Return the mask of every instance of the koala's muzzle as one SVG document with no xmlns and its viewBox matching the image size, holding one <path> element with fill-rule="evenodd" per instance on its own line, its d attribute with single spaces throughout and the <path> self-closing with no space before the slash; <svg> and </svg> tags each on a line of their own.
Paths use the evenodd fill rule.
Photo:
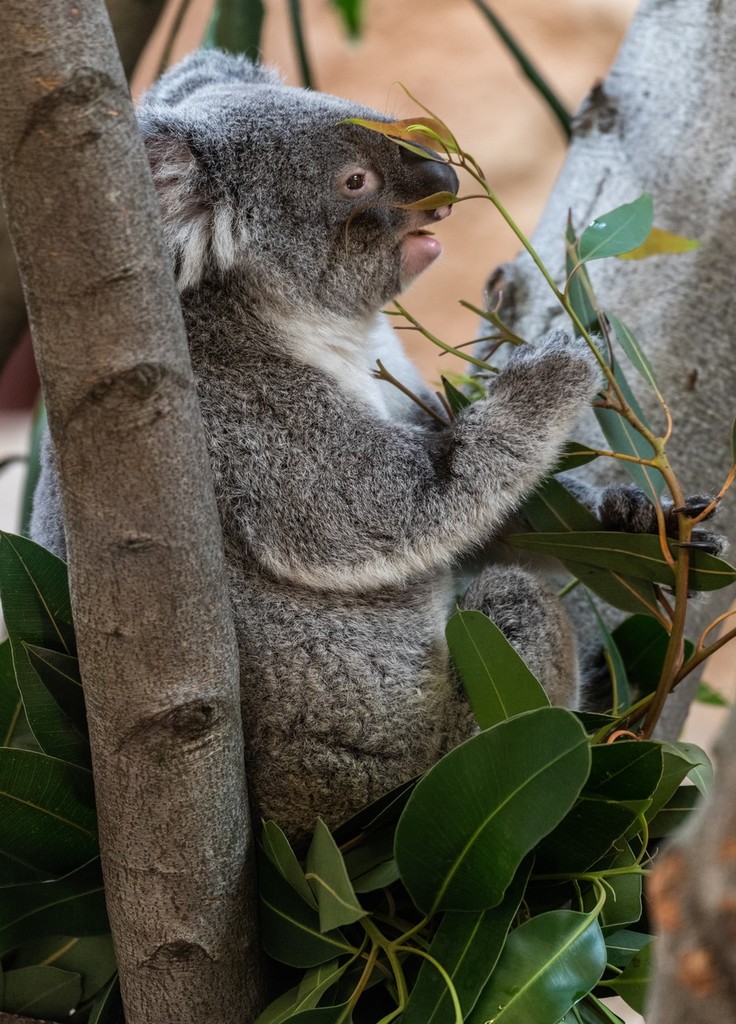
<svg viewBox="0 0 736 1024">
<path fill-rule="evenodd" d="M 407 193 L 411 193 L 408 201 L 414 201 L 423 198 L 436 192 L 446 191 L 456 194 L 459 186 L 459 181 L 453 167 L 441 160 L 428 148 L 421 146 L 415 147 L 426 152 L 426 156 L 414 152 L 402 146 L 400 152 L 402 162 L 405 172 L 405 180 Z"/>
</svg>

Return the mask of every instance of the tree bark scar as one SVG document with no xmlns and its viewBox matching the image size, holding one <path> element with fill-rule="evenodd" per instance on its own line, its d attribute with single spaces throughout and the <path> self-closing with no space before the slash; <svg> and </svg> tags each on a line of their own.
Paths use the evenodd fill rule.
<svg viewBox="0 0 736 1024">
<path fill-rule="evenodd" d="M 52 143 L 67 146 L 83 147 L 96 141 L 116 118 L 111 117 L 111 111 L 118 113 L 125 110 L 125 98 L 119 84 L 109 76 L 95 68 L 83 67 L 77 69 L 62 83 L 46 83 L 47 92 L 39 98 L 31 108 L 29 117 L 16 149 L 16 157 L 30 138 L 41 135 Z"/>
<path fill-rule="evenodd" d="M 178 759 L 191 753 L 195 749 L 208 743 L 213 733 L 218 729 L 223 717 L 222 709 L 217 702 L 203 699 L 193 699 L 145 719 L 128 732 L 119 749 L 130 743 L 150 751 L 155 759 L 168 760 L 172 757 Z"/>
<path fill-rule="evenodd" d="M 648 893 L 654 919 L 659 929 L 664 932 L 679 932 L 683 925 L 683 919 L 681 907 L 681 896 L 687 886 L 688 871 L 684 856 L 677 850 L 669 850 L 664 856 L 649 880 Z"/>
<path fill-rule="evenodd" d="M 167 365 L 153 362 L 141 362 L 116 374 L 99 380 L 87 393 L 85 401 L 93 405 L 104 405 L 108 410 L 124 409 L 150 402 L 153 398 L 162 397 L 167 390 L 188 390 L 191 382 L 183 375 L 172 371 Z"/>
<path fill-rule="evenodd" d="M 677 963 L 677 974 L 683 985 L 700 998 L 705 998 L 713 995 L 719 985 L 718 974 L 713 965 L 709 952 L 703 948 L 697 948 L 680 954 Z"/>
<path fill-rule="evenodd" d="M 212 963 L 215 959 L 203 946 L 184 940 L 175 940 L 159 946 L 152 955 L 146 958 L 143 963 L 146 968 L 170 972 L 178 964 L 184 965 L 188 968 L 198 961 L 202 963 Z"/>
<path fill-rule="evenodd" d="M 603 82 L 597 82 L 582 104 L 580 110 L 573 121 L 573 136 L 578 137 L 583 137 L 595 129 L 602 134 L 611 134 L 620 124 L 618 101 L 612 96 L 606 92 Z"/>
</svg>

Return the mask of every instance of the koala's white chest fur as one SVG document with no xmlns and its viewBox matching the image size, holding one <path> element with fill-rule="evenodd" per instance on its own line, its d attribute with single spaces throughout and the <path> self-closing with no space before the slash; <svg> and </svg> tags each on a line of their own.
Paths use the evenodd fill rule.
<svg viewBox="0 0 736 1024">
<path fill-rule="evenodd" d="M 358 320 L 317 315 L 291 323 L 278 324 L 279 333 L 286 343 L 290 355 L 305 364 L 319 368 L 330 376 L 341 390 L 351 395 L 355 401 L 368 406 L 380 419 L 405 423 L 411 421 L 411 413 L 417 407 L 404 393 L 387 381 L 376 379 L 373 373 L 379 360 L 389 373 L 415 394 L 426 389 L 417 368 L 404 351 L 386 316 L 378 314 L 368 319 Z"/>
</svg>

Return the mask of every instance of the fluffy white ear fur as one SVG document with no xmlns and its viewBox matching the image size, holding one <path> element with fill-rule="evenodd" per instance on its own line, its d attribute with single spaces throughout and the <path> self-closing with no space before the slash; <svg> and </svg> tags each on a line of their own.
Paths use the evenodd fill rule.
<svg viewBox="0 0 736 1024">
<path fill-rule="evenodd" d="M 219 270 L 228 271 L 235 262 L 234 216 L 232 210 L 226 202 L 212 203 L 202 196 L 199 186 L 199 171 L 196 158 L 184 141 L 165 136 L 147 136 L 145 143 L 160 204 L 165 237 L 177 270 L 177 284 L 180 291 L 197 284 L 201 279 L 209 262 L 213 261 Z"/>
</svg>

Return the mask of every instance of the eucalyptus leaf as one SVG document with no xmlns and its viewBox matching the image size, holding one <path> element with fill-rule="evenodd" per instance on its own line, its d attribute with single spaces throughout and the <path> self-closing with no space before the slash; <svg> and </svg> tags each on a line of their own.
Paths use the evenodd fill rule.
<svg viewBox="0 0 736 1024">
<path fill-rule="evenodd" d="M 65 564 L 54 555 L 27 539 L 0 532 L 0 596 L 11 646 L 15 674 L 29 724 L 38 743 L 47 754 L 85 767 L 89 767 L 89 748 L 86 738 L 59 706 L 40 679 L 31 662 L 28 651 L 28 645 L 59 651 L 69 656 L 76 654 Z"/>
<path fill-rule="evenodd" d="M 571 216 L 569 213 L 565 236 L 566 244 L 566 279 L 565 294 L 573 310 L 584 327 L 589 330 L 599 330 L 597 311 L 591 299 L 593 292 L 586 268 L 579 260 L 578 242 L 572 222 Z"/>
<path fill-rule="evenodd" d="M 675 744 L 663 743 L 662 748 L 663 769 L 661 778 L 645 814 L 647 821 L 652 821 L 658 813 L 670 800 L 694 766 L 694 762 L 690 760 L 680 751 Z"/>
<path fill-rule="evenodd" d="M 628 677 L 639 693 L 643 695 L 653 692 L 660 677 L 665 656 L 669 641 L 669 633 L 661 624 L 650 616 L 637 614 L 628 618 L 616 627 L 612 635 L 626 665 Z M 692 644 L 686 641 L 686 660 L 692 651 Z"/>
<path fill-rule="evenodd" d="M 283 1024 L 350 1024 L 351 1017 L 347 1016 L 349 1003 L 339 1004 L 341 1005 L 321 1007 L 300 1012 L 288 1018 Z"/>
<path fill-rule="evenodd" d="M 337 843 L 342 846 L 351 839 L 378 831 L 389 825 L 394 825 L 399 819 L 414 788 L 419 780 L 415 778 L 403 783 L 375 801 L 365 807 L 335 829 L 333 834 Z"/>
<path fill-rule="evenodd" d="M 659 390 L 653 369 L 640 344 L 629 327 L 610 311 L 605 311 L 606 317 L 613 328 L 617 339 L 632 365 L 647 383 L 659 394 Z"/>
<path fill-rule="evenodd" d="M 33 668 L 46 689 L 81 737 L 86 737 L 88 732 L 84 696 L 79 671 L 79 665 L 76 657 L 34 645 L 22 643 Z"/>
<path fill-rule="evenodd" d="M 603 644 L 603 652 L 610 673 L 612 688 L 612 711 L 617 715 L 630 706 L 631 700 L 628 676 L 622 656 L 614 639 L 594 602 L 589 597 L 588 602 L 596 622 Z"/>
<path fill-rule="evenodd" d="M 341 14 L 349 36 L 353 40 L 357 40 L 361 35 L 362 9 L 363 5 L 362 0 L 332 0 L 332 4 Z"/>
<path fill-rule="evenodd" d="M 57 880 L 29 883 L 0 889 L 0 955 L 31 939 L 52 935 L 85 936 L 106 934 L 109 930 L 99 859 L 95 859 L 77 870 Z"/>
<path fill-rule="evenodd" d="M 439 910 L 482 910 L 498 905 L 525 855 L 566 816 L 587 779 L 591 754 L 584 731 L 574 715 L 562 709 L 547 707 L 518 715 L 474 736 L 446 755 L 418 783 L 397 826 L 395 850 L 401 878 L 418 908 L 431 914 Z"/>
<path fill-rule="evenodd" d="M 45 873 L 47 877 L 60 877 L 97 855 L 98 848 L 92 777 L 89 771 L 33 751 L 4 748 L 0 750 L 0 819 L 4 823 L 0 833 L 0 851 L 20 863 Z"/>
<path fill-rule="evenodd" d="M 642 244 L 629 252 L 620 255 L 619 259 L 628 260 L 639 260 L 657 255 L 668 254 L 679 254 L 691 251 L 699 247 L 701 242 L 659 228 L 655 226 Z"/>
<path fill-rule="evenodd" d="M 321 933 L 326 933 L 345 925 L 351 924 L 365 916 L 367 912 L 362 908 L 355 894 L 341 853 L 326 824 L 318 817 L 316 824 L 314 836 L 307 853 L 306 864 L 307 868 L 306 877 L 317 900 Z"/>
<path fill-rule="evenodd" d="M 456 387 L 443 375 L 441 380 L 446 401 L 453 413 L 457 414 L 472 404 L 471 400 Z"/>
<path fill-rule="evenodd" d="M 24 967 L 42 963 L 49 963 L 56 967 L 79 974 L 82 981 L 82 1000 L 87 1001 L 106 988 L 116 972 L 116 961 L 111 937 L 108 933 L 90 936 L 44 936 L 25 943 L 17 950 L 13 958 L 13 967 Z"/>
<path fill-rule="evenodd" d="M 263 0 L 217 0 L 202 45 L 209 47 L 217 47 L 233 52 L 245 54 L 254 60 L 258 59 L 265 9 Z"/>
<path fill-rule="evenodd" d="M 616 843 L 622 843 L 626 835 L 637 819 L 636 809 L 624 805 L 616 800 L 582 795 L 564 819 L 538 846 L 536 858 L 536 870 L 541 873 L 584 873 L 607 857 L 612 860 L 616 852 Z"/>
<path fill-rule="evenodd" d="M 653 226 L 653 210 L 651 194 L 645 192 L 632 203 L 622 205 L 607 213 L 596 217 L 581 235 L 578 249 L 581 262 L 585 263 L 594 260 L 622 254 L 631 251 L 644 243 Z"/>
<path fill-rule="evenodd" d="M 602 975 L 606 964 L 606 950 L 601 930 L 595 917 L 574 911 L 560 910 L 542 914 L 522 924 L 511 933 L 494 973 L 467 1020 L 467 1024 L 486 1024 L 490 1019 L 496 1024 L 556 1024 L 580 998 L 594 987 Z"/>
<path fill-rule="evenodd" d="M 655 452 L 651 445 L 626 419 L 613 409 L 595 408 L 595 415 L 601 429 L 613 451 L 626 455 L 649 460 L 653 459 Z M 653 500 L 658 498 L 665 485 L 664 478 L 658 469 L 631 461 L 620 460 L 622 468 L 641 489 Z M 626 402 L 642 424 L 649 428 L 648 421 L 629 384 L 619 359 L 614 365 L 613 370 L 615 379 Z"/>
<path fill-rule="evenodd" d="M 3 1006 L 6 1012 L 36 1017 L 67 1017 L 78 1007 L 81 996 L 81 979 L 78 974 L 60 969 L 54 966 L 36 965 L 7 971 L 3 975 L 4 988 L 3 999 Z"/>
<path fill-rule="evenodd" d="M 642 932 L 622 929 L 606 937 L 607 958 L 609 963 L 620 970 L 625 968 L 639 951 L 651 942 L 652 936 Z"/>
<path fill-rule="evenodd" d="M 651 972 L 654 943 L 653 939 L 636 952 L 622 973 L 607 983 L 614 992 L 626 1001 L 628 1005 L 638 1013 L 643 1014 L 645 1010 L 648 985 Z"/>
<path fill-rule="evenodd" d="M 617 933 L 624 925 L 637 923 L 642 915 L 642 875 L 636 864 L 635 857 L 628 843 L 622 841 L 614 859 L 608 857 L 590 870 L 616 870 L 624 873 L 608 875 L 607 881 L 610 886 L 606 891 L 606 900 L 599 918 L 599 922 L 604 934 Z M 585 908 L 592 911 L 596 898 L 594 890 L 590 890 L 586 895 L 584 902 Z"/>
<path fill-rule="evenodd" d="M 267 953 L 280 962 L 296 967 L 314 967 L 334 959 L 344 953 L 352 955 L 355 951 L 338 930 L 321 934 L 319 914 L 305 903 L 263 852 L 259 850 L 259 883 L 261 902 L 261 942 Z"/>
<path fill-rule="evenodd" d="M 653 741 L 620 740 L 614 743 L 597 745 L 592 748 L 591 769 L 584 793 L 593 793 L 600 797 L 615 799 L 620 801 L 647 800 L 655 793 L 661 780 L 663 769 L 663 749 L 660 743 Z"/>
<path fill-rule="evenodd" d="M 524 504 L 522 511 L 524 516 L 535 530 L 543 532 L 600 531 L 602 527 L 597 517 L 570 492 L 559 480 L 552 477 L 544 481 Z"/>
<path fill-rule="evenodd" d="M 120 993 L 119 979 L 116 975 L 104 989 L 98 995 L 93 1005 L 89 1019 L 88 1024 L 121 1024 L 123 1017 L 123 1011 Z"/>
<path fill-rule="evenodd" d="M 446 912 L 442 919 L 428 952 L 434 960 L 442 965 L 452 980 L 465 1018 L 472 1009 L 495 967 L 526 889 L 532 861 L 522 866 L 507 890 L 500 905 L 492 909 L 476 913 Z M 401 1019 L 402 1024 L 443 1024 L 453 1018 L 453 1008 L 449 992 L 444 980 L 432 963 L 424 961 Z"/>
<path fill-rule="evenodd" d="M 333 960 L 312 969 L 305 974 L 300 984 L 282 995 L 265 1009 L 256 1020 L 254 1024 L 282 1024 L 294 1016 L 317 1006 L 321 998 L 342 976 L 349 962 L 348 960 Z"/>
<path fill-rule="evenodd" d="M 698 684 L 694 700 L 707 705 L 725 708 L 729 706 L 729 701 L 720 693 L 706 682 L 701 680 Z"/>
<path fill-rule="evenodd" d="M 658 810 L 649 824 L 649 835 L 651 839 L 657 839 L 669 837 L 684 824 L 692 812 L 700 803 L 702 795 L 695 785 L 684 785 L 679 787 L 671 798 L 662 808 Z"/>
<path fill-rule="evenodd" d="M 452 659 L 459 672 L 472 710 L 480 728 L 485 729 L 518 713 L 549 705 L 549 700 L 542 686 L 501 631 L 487 616 L 480 612 L 457 610 L 446 625 L 446 637 Z"/>
<path fill-rule="evenodd" d="M 316 910 L 317 902 L 298 860 L 286 836 L 279 826 L 274 821 L 267 821 L 263 823 L 262 842 L 263 848 L 266 855 L 284 878 L 309 906 Z"/>
<path fill-rule="evenodd" d="M 686 775 L 703 795 L 707 795 L 712 785 L 714 776 L 713 766 L 707 754 L 696 744 L 680 741 L 666 744 L 664 748 L 680 757 L 692 766 Z"/>
<path fill-rule="evenodd" d="M 648 609 L 651 615 L 659 610 L 652 584 L 644 580 L 577 562 L 566 557 L 562 561 L 569 572 L 583 583 L 587 589 L 613 607 L 627 612 L 636 614 Z"/>
<path fill-rule="evenodd" d="M 367 892 L 393 884 L 398 878 L 398 870 L 393 853 L 394 827 L 386 826 L 363 838 L 361 842 L 343 854 L 345 865 L 351 882 L 356 893 Z"/>
<path fill-rule="evenodd" d="M 10 746 L 14 736 L 26 721 L 20 693 L 16 683 L 10 643 L 7 639 L 0 644 L 0 746 Z"/>
<path fill-rule="evenodd" d="M 563 448 L 562 453 L 553 471 L 554 474 L 570 471 L 588 463 L 599 457 L 597 451 L 579 442 L 573 441 L 568 441 Z"/>
<path fill-rule="evenodd" d="M 620 572 L 669 587 L 674 584 L 674 573 L 662 553 L 659 539 L 656 535 L 593 531 L 589 532 L 511 534 L 507 539 L 508 544 L 524 549 L 598 567 Z M 736 570 L 723 560 L 699 550 L 692 550 L 689 580 L 691 590 L 706 591 L 720 589 L 736 581 Z M 675 557 L 678 553 L 676 542 L 669 542 L 670 550 Z"/>
</svg>

